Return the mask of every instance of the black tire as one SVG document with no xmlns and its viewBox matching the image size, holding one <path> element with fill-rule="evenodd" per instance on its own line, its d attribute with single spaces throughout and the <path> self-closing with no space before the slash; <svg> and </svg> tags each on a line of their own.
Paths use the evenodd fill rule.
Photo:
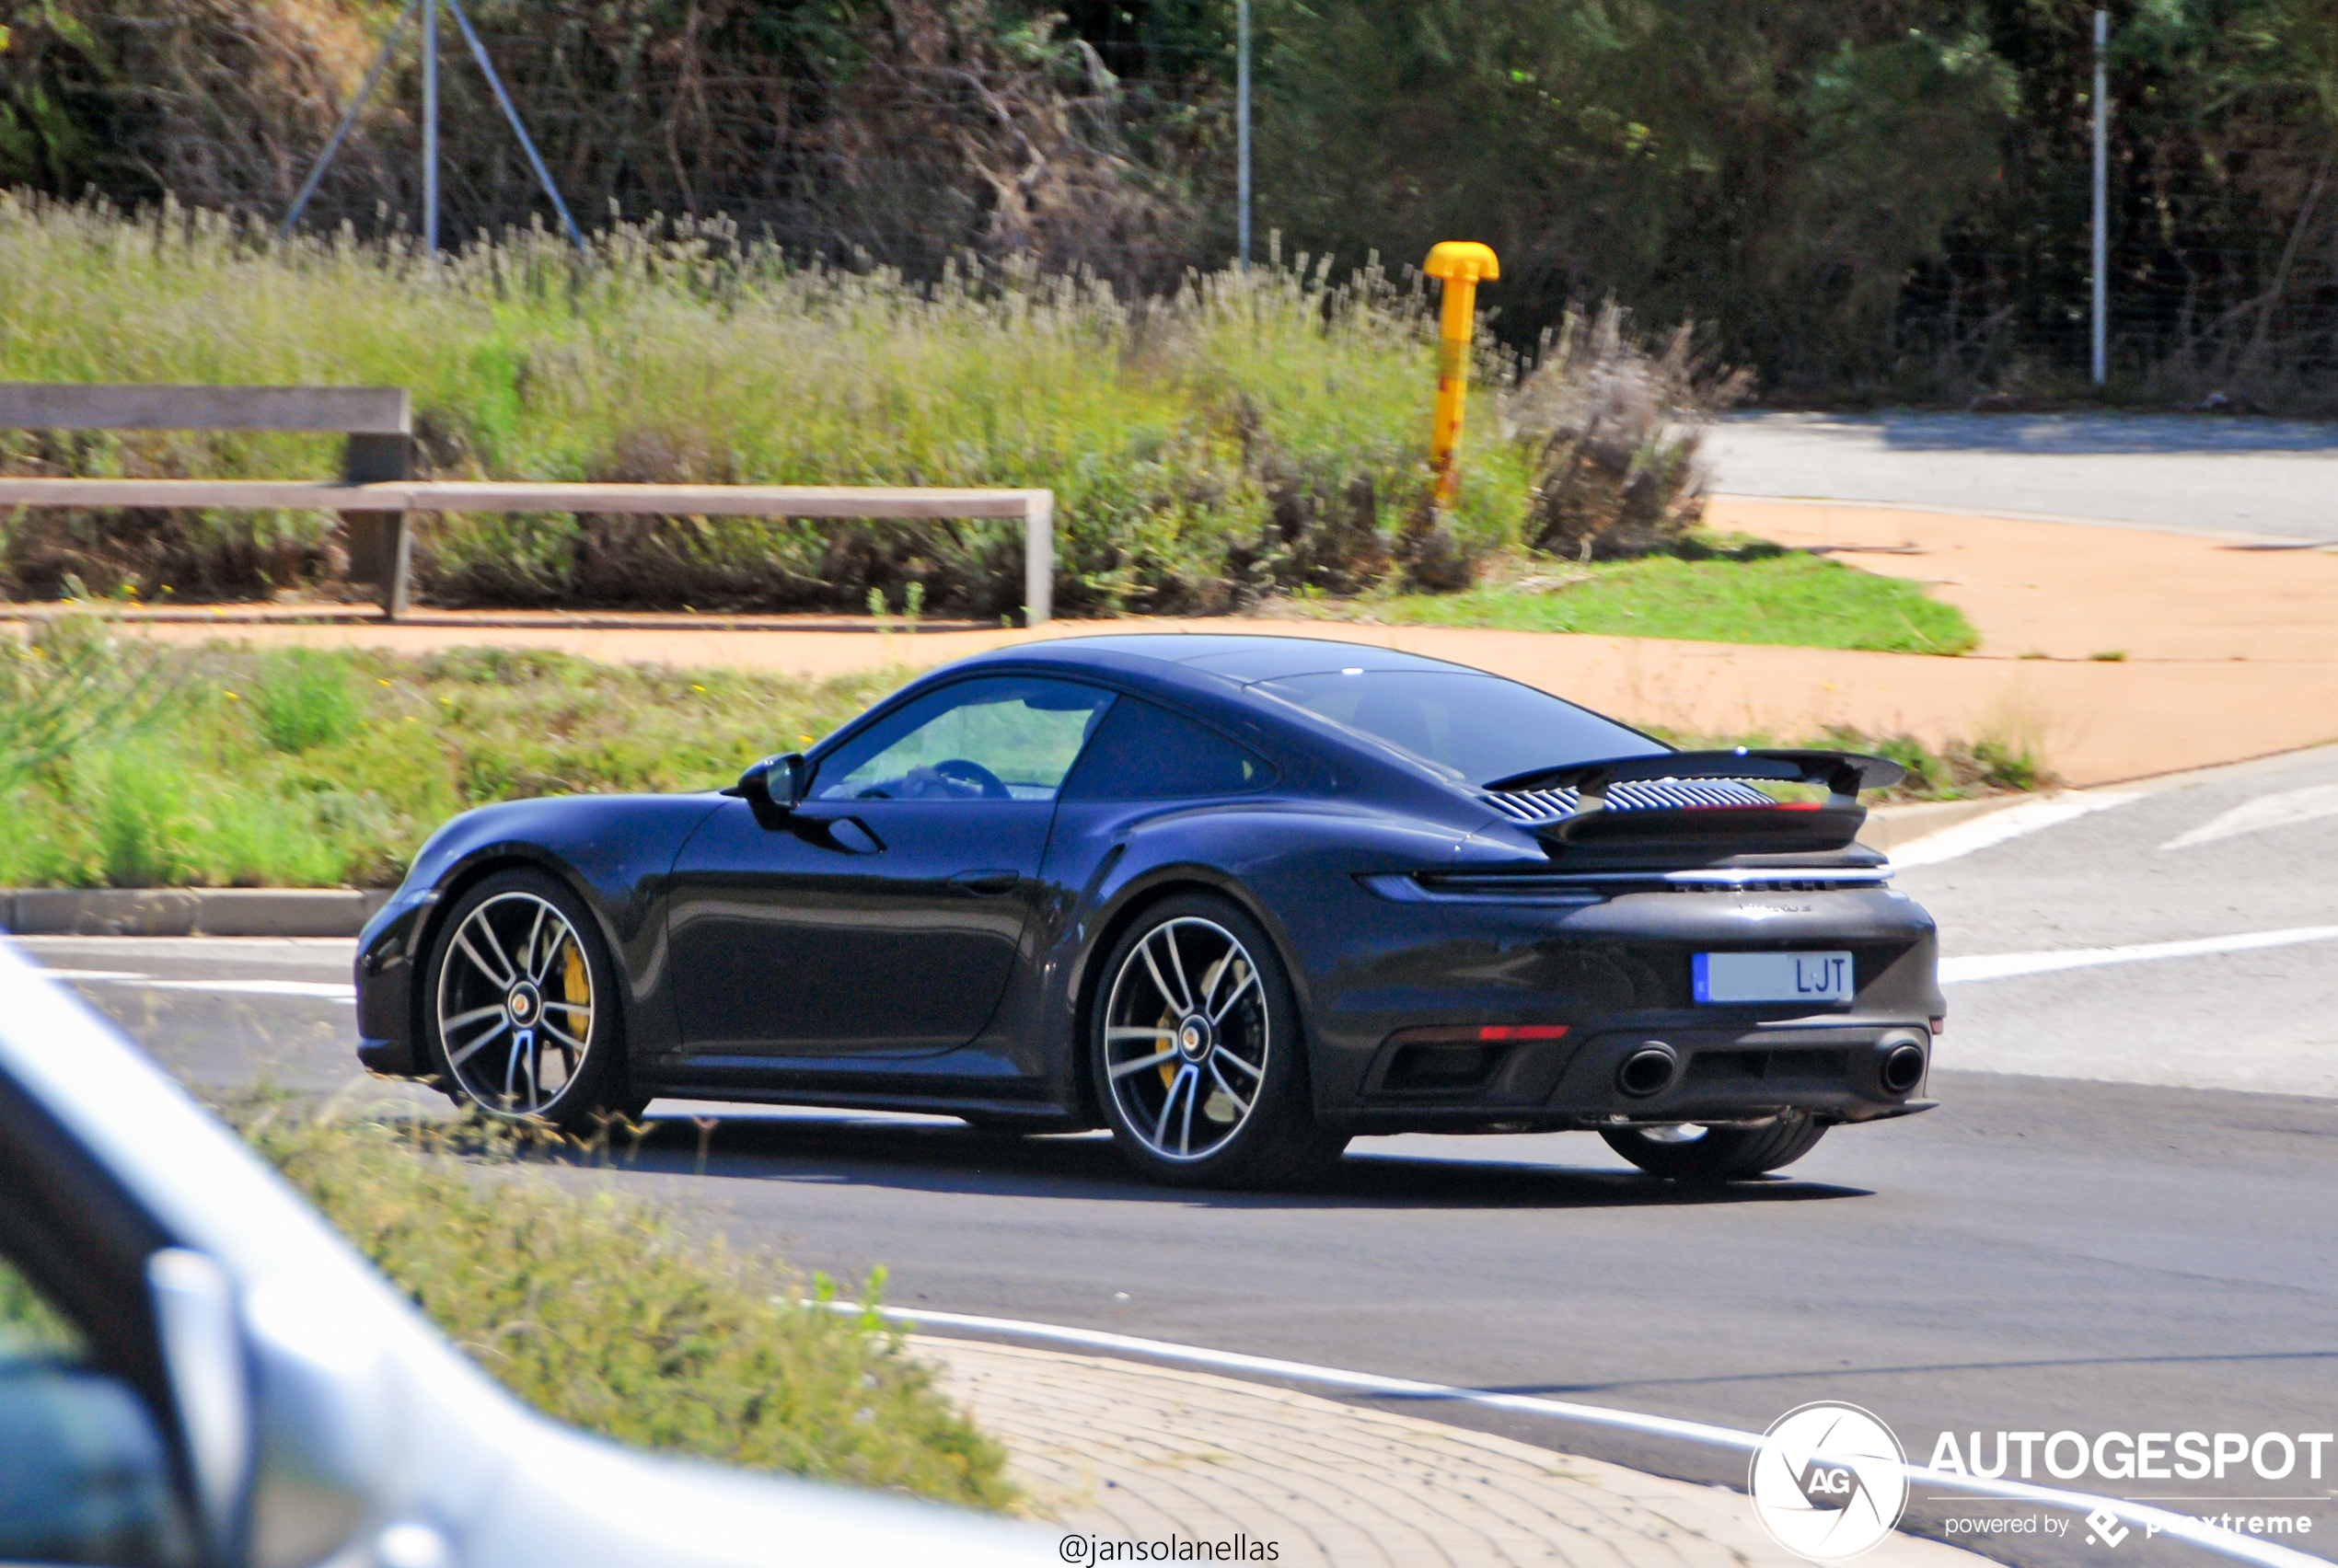
<svg viewBox="0 0 2338 1568">
<path fill-rule="evenodd" d="M 1159 1182 L 1187 1187 L 1267 1187 L 1305 1182 L 1336 1164 L 1348 1138 L 1318 1126 L 1313 1112 L 1300 1013 L 1284 967 L 1267 932 L 1239 906 L 1220 896 L 1196 893 L 1175 894 L 1143 911 L 1108 953 L 1088 1012 L 1087 1046 L 1094 1084 L 1117 1145 L 1136 1170 Z M 1185 1023 L 1209 1021 L 1196 1056 L 1177 1043 Z M 1203 1109 L 1201 1147 L 1191 1138 L 1197 1105 Z M 1166 1129 L 1180 1124 L 1185 1137 L 1173 1141 Z M 1256 1088 L 1245 1103 L 1240 1097 L 1255 1078 Z M 1139 952 L 1150 945 L 1153 963 Z"/>
<path fill-rule="evenodd" d="M 450 1098 L 503 1120 L 546 1122 L 566 1133 L 589 1134 L 613 1114 L 637 1119 L 647 1100 L 633 1093 L 629 1081 L 616 968 L 596 921 L 582 898 L 559 880 L 542 872 L 516 869 L 490 876 L 462 894 L 441 921 L 422 976 L 418 1008 L 426 1058 Z M 498 964 L 533 996 L 525 1009 L 536 1027 L 517 1026 L 518 984 L 504 983 L 497 1018 Z M 553 1088 L 546 1064 L 557 1058 L 560 1082 Z M 451 1052 L 446 1035 L 450 1022 L 459 1038 Z M 576 998 L 579 972 L 586 983 L 581 1005 Z M 533 975 L 514 973 L 533 965 Z"/>
<path fill-rule="evenodd" d="M 1758 1127 L 1711 1127 L 1687 1141 L 1671 1141 L 1641 1128 L 1601 1129 L 1601 1136 L 1615 1153 L 1652 1175 L 1679 1181 L 1724 1182 L 1747 1178 L 1782 1168 L 1808 1154 L 1825 1133 L 1825 1125 L 1804 1116 L 1788 1114 Z"/>
</svg>

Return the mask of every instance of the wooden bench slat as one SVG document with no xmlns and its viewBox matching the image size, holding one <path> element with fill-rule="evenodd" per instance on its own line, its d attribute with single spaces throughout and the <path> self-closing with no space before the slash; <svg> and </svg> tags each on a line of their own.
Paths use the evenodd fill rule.
<svg viewBox="0 0 2338 1568">
<path fill-rule="evenodd" d="M 1051 493 L 1042 490 L 970 489 L 594 484 L 512 481 L 404 481 L 357 485 L 318 481 L 22 478 L 0 477 L 0 507 L 300 509 L 344 512 L 550 512 L 871 518 L 1024 518 Z"/>
<path fill-rule="evenodd" d="M 404 387 L 244 386 L 0 383 L 0 428 L 36 429 L 236 431 L 397 435 L 411 432 L 410 396 Z"/>
</svg>

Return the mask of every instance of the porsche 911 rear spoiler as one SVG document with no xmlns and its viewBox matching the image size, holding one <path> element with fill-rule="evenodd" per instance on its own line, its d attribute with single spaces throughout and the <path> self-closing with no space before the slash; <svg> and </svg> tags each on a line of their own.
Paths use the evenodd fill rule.
<svg viewBox="0 0 2338 1568">
<path fill-rule="evenodd" d="M 1839 850 L 1854 842 L 1867 814 L 1857 800 L 1860 790 L 1890 787 L 1905 776 L 1901 765 L 1880 756 L 1838 752 L 1740 748 L 1729 751 L 1683 752 L 1581 762 L 1510 776 L 1485 786 L 1488 794 L 1517 824 L 1556 847 L 1562 846 L 1660 846 L 1751 854 Z M 1765 801 L 1752 790 L 1717 791 L 1684 783 L 1695 779 L 1823 785 L 1830 792 L 1824 803 Z M 1645 786 L 1611 799 L 1617 786 Z"/>
</svg>

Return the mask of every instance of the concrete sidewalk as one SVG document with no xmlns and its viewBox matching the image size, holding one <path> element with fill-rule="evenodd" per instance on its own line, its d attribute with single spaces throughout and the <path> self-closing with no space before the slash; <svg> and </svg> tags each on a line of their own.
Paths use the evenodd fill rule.
<svg viewBox="0 0 2338 1568">
<path fill-rule="evenodd" d="M 1277 1565 L 1365 1565 L 1679 1564 L 1688 1568 L 1807 1568 L 1763 1532 L 1744 1494 L 1649 1475 L 1436 1422 L 1366 1410 L 1272 1386 L 1133 1362 L 990 1343 L 912 1335 L 913 1354 L 943 1369 L 941 1387 L 1012 1450 L 1013 1473 L 1038 1510 L 1071 1531 L 1114 1539 L 1250 1539 L 1275 1542 Z M 1956 1568 L 1980 1560 L 1940 1543 L 1896 1535 L 1859 1561 L 1884 1568 Z"/>
</svg>

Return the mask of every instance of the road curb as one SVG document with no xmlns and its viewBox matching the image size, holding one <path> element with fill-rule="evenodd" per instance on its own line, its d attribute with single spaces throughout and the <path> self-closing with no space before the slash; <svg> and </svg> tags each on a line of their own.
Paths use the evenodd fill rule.
<svg viewBox="0 0 2338 1568">
<path fill-rule="evenodd" d="M 1883 852 L 1996 812 L 2043 798 L 2031 793 L 2011 793 L 1972 800 L 1918 802 L 1871 809 L 1857 840 L 1863 846 Z"/>
<path fill-rule="evenodd" d="M 389 896 L 386 890 L 314 889 L 0 889 L 0 930 L 10 934 L 126 937 L 353 937 Z"/>
</svg>

